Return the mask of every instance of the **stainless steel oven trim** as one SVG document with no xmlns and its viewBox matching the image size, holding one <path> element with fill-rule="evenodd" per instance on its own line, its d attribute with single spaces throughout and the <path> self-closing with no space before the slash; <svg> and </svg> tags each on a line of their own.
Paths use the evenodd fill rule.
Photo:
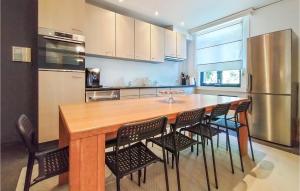
<svg viewBox="0 0 300 191">
<path fill-rule="evenodd" d="M 40 71 L 47 71 L 62 72 L 74 72 L 81 73 L 85 73 L 85 71 L 83 70 L 74 70 L 60 69 L 54 69 L 42 68 L 37 69 Z"/>
<path fill-rule="evenodd" d="M 72 40 L 64 38 L 57 37 L 51 36 L 42 36 L 46 39 L 55 40 L 60 41 L 74 43 L 79 44 L 83 44 L 84 42 L 85 41 L 80 41 Z"/>
<path fill-rule="evenodd" d="M 99 91 L 95 90 L 97 91 L 86 91 L 86 101 L 87 103 L 90 102 L 106 101 L 113 100 L 120 100 L 120 90 L 109 90 Z"/>
</svg>

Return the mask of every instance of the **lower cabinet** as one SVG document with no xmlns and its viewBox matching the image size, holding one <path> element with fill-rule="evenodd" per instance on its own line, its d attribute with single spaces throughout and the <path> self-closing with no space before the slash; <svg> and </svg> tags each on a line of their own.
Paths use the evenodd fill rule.
<svg viewBox="0 0 300 191">
<path fill-rule="evenodd" d="M 167 96 L 164 94 L 160 94 L 160 91 L 173 90 L 180 90 L 184 91 L 184 94 L 187 95 L 193 94 L 195 89 L 194 87 L 184 87 L 182 88 L 150 88 L 132 89 L 121 89 L 120 92 L 120 98 L 121 100 L 128 99 L 134 99 L 145 98 L 163 96 Z"/>
<path fill-rule="evenodd" d="M 85 73 L 73 72 L 66 72 L 44 71 L 39 71 L 38 74 L 38 113 L 38 138 L 40 143 L 56 140 L 59 138 L 59 105 L 66 104 L 70 104 L 85 103 Z"/>
</svg>

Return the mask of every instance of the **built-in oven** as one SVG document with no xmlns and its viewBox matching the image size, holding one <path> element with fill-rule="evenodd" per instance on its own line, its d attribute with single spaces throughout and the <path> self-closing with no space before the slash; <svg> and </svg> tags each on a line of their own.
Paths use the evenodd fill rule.
<svg viewBox="0 0 300 191">
<path fill-rule="evenodd" d="M 49 29 L 45 28 L 39 28 L 38 43 L 38 65 L 39 69 L 54 70 L 85 70 L 85 40 L 84 36 L 75 34 L 64 33 Z"/>
<path fill-rule="evenodd" d="M 86 91 L 86 102 L 94 102 L 101 101 L 116 100 L 120 100 L 120 89 L 112 89 L 108 90 L 100 90 L 90 91 Z"/>
</svg>

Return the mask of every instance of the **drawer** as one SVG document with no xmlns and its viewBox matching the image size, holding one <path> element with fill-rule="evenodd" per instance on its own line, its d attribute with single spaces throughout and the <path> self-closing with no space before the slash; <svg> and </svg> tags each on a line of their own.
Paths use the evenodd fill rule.
<svg viewBox="0 0 300 191">
<path fill-rule="evenodd" d="M 139 98 L 140 90 L 138 89 L 121 89 L 120 91 L 120 95 L 121 97 L 130 96 L 138 96 Z"/>
<path fill-rule="evenodd" d="M 132 99 L 139 99 L 139 95 L 132 95 L 130 96 L 121 96 L 120 98 L 121 100 Z"/>
<path fill-rule="evenodd" d="M 147 95 L 156 95 L 157 89 L 155 88 L 148 88 L 146 89 L 140 89 L 140 96 Z"/>
</svg>

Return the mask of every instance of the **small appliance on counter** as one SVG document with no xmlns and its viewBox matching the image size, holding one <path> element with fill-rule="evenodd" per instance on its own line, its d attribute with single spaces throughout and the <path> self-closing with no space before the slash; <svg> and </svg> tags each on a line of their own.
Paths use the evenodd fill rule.
<svg viewBox="0 0 300 191">
<path fill-rule="evenodd" d="M 86 88 L 98 88 L 103 86 L 100 86 L 100 69 L 98 68 L 86 68 Z"/>
</svg>

